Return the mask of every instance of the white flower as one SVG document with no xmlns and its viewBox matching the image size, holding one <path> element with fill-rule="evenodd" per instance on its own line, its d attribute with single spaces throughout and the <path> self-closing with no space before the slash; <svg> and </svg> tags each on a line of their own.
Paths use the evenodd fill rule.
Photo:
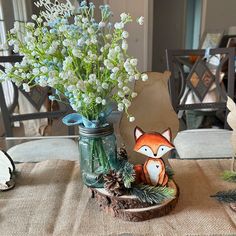
<svg viewBox="0 0 236 236">
<path fill-rule="evenodd" d="M 37 18 L 37 15 L 34 14 L 30 17 L 34 20 L 38 19 Z"/>
<path fill-rule="evenodd" d="M 100 28 L 104 28 L 106 24 L 106 23 L 102 21 L 100 22 L 99 23 L 98 27 Z"/>
<path fill-rule="evenodd" d="M 111 60 L 105 59 L 104 62 L 104 64 L 107 68 L 108 69 L 110 70 L 114 68 L 114 65 L 109 61 Z"/>
<path fill-rule="evenodd" d="M 144 81 L 144 82 L 148 80 L 148 75 L 144 73 L 144 74 L 141 75 L 142 81 Z"/>
<path fill-rule="evenodd" d="M 123 88 L 124 93 L 128 93 L 130 90 L 130 88 L 126 86 L 124 87 Z"/>
<path fill-rule="evenodd" d="M 30 88 L 28 84 L 27 83 L 23 83 L 23 88 L 25 92 L 30 92 Z"/>
<path fill-rule="evenodd" d="M 118 111 L 121 111 L 121 113 L 124 109 L 124 104 L 122 103 L 118 103 L 118 109 L 117 107 Z"/>
<path fill-rule="evenodd" d="M 84 17 L 82 18 L 82 22 L 86 24 L 87 23 L 89 22 L 88 18 Z"/>
<path fill-rule="evenodd" d="M 137 66 L 138 60 L 136 58 L 132 58 L 130 61 L 130 64 L 133 66 Z"/>
<path fill-rule="evenodd" d="M 102 105 L 106 105 L 106 100 L 104 98 L 102 101 Z"/>
<path fill-rule="evenodd" d="M 42 23 L 43 21 L 43 20 L 40 16 L 37 20 L 38 23 Z"/>
<path fill-rule="evenodd" d="M 138 18 L 137 21 L 139 25 L 143 25 L 144 23 L 144 17 L 142 16 Z"/>
<path fill-rule="evenodd" d="M 113 49 L 115 49 L 115 52 L 120 52 L 121 50 L 119 46 L 117 46 Z"/>
<path fill-rule="evenodd" d="M 114 67 L 112 70 L 112 71 L 115 75 L 119 70 L 119 68 L 118 67 Z"/>
<path fill-rule="evenodd" d="M 38 75 L 39 73 L 39 69 L 38 68 L 34 68 L 32 71 L 33 75 Z"/>
<path fill-rule="evenodd" d="M 123 92 L 122 91 L 118 91 L 118 96 L 122 98 L 125 96 Z"/>
<path fill-rule="evenodd" d="M 20 30 L 20 24 L 17 20 L 15 23 L 14 21 L 14 28 L 16 32 Z"/>
<path fill-rule="evenodd" d="M 89 77 L 89 79 L 94 80 L 96 79 L 96 74 L 90 74 Z"/>
<path fill-rule="evenodd" d="M 102 103 L 102 98 L 101 97 L 97 97 L 95 101 L 96 101 L 97 105 L 98 104 Z"/>
<path fill-rule="evenodd" d="M 88 97 L 84 97 L 84 102 L 85 104 L 89 104 L 91 101 L 92 100 Z"/>
<path fill-rule="evenodd" d="M 124 104 L 127 108 L 130 107 L 131 103 L 128 99 L 124 98 L 123 101 Z"/>
<path fill-rule="evenodd" d="M 123 12 L 123 13 L 120 14 L 120 17 L 122 21 L 124 21 L 128 18 L 128 14 L 127 14 Z"/>
<path fill-rule="evenodd" d="M 117 29 L 123 29 L 124 27 L 124 23 L 123 22 L 117 23 L 119 22 L 115 23 L 114 28 Z"/>
<path fill-rule="evenodd" d="M 132 122 L 136 121 L 135 120 L 135 117 L 131 116 L 130 118 L 129 116 L 129 121 Z"/>
<path fill-rule="evenodd" d="M 97 42 L 98 42 L 96 37 L 95 36 L 91 38 L 91 43 L 93 44 L 97 44 Z"/>
<path fill-rule="evenodd" d="M 119 82 L 118 84 L 118 88 L 123 88 L 123 82 Z"/>
<path fill-rule="evenodd" d="M 13 27 L 11 30 L 10 28 L 10 33 L 13 34 L 17 33 L 16 32 L 16 31 Z"/>
<path fill-rule="evenodd" d="M 138 95 L 137 94 L 136 92 L 132 92 L 131 97 L 134 98 Z"/>
<path fill-rule="evenodd" d="M 129 37 L 129 33 L 126 31 L 125 30 L 122 34 L 122 37 L 125 39 Z"/>
<path fill-rule="evenodd" d="M 45 66 L 43 66 L 40 68 L 41 72 L 46 73 L 48 72 L 48 68 Z"/>
<path fill-rule="evenodd" d="M 123 50 L 127 50 L 128 48 L 128 44 L 126 40 L 123 40 L 122 43 L 122 48 Z"/>
<path fill-rule="evenodd" d="M 108 89 L 109 87 L 109 85 L 108 84 L 104 82 L 103 84 L 102 82 L 102 88 L 104 89 Z"/>
<path fill-rule="evenodd" d="M 102 90 L 103 90 L 101 86 L 98 86 L 97 88 L 97 92 L 102 92 Z"/>
<path fill-rule="evenodd" d="M 9 46 L 13 46 L 15 42 L 16 41 L 12 39 L 8 41 Z"/>
<path fill-rule="evenodd" d="M 139 74 L 135 74 L 134 76 L 135 80 L 139 80 L 140 76 Z"/>
<path fill-rule="evenodd" d="M 87 31 L 89 34 L 93 34 L 94 33 L 94 29 L 90 27 L 87 29 Z"/>
<path fill-rule="evenodd" d="M 83 46 L 85 43 L 84 39 L 82 38 L 80 38 L 77 42 L 78 47 L 79 46 Z"/>
<path fill-rule="evenodd" d="M 114 80 L 116 79 L 116 74 L 114 73 L 113 72 L 110 76 L 111 79 Z"/>
<path fill-rule="evenodd" d="M 77 87 L 73 85 L 69 85 L 67 88 L 68 91 L 71 92 L 75 90 L 76 88 Z"/>
<path fill-rule="evenodd" d="M 35 24 L 31 22 L 29 22 L 25 25 L 27 25 L 27 27 L 34 28 L 35 26 Z"/>
</svg>

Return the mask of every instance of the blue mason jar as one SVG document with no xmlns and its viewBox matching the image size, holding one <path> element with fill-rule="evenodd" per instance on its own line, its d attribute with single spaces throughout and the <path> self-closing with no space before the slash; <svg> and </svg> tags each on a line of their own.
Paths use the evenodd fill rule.
<svg viewBox="0 0 236 236">
<path fill-rule="evenodd" d="M 96 188 L 103 187 L 104 182 L 103 179 L 103 175 L 107 173 L 117 162 L 117 153 L 116 138 L 114 134 L 114 130 L 112 124 L 109 124 L 104 127 L 92 128 L 87 128 L 83 126 L 79 126 L 79 131 L 80 137 L 79 141 L 80 163 L 80 168 L 82 176 L 83 181 L 86 186 Z"/>
</svg>

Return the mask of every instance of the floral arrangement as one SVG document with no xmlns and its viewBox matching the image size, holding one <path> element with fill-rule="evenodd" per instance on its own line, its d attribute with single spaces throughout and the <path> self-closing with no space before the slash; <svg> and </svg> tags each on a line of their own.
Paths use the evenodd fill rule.
<svg viewBox="0 0 236 236">
<path fill-rule="evenodd" d="M 8 67 L 5 74 L 1 76 L 1 80 L 12 80 L 18 86 L 23 86 L 23 89 L 28 92 L 34 86 L 39 85 L 43 87 L 48 86 L 56 89 L 56 95 L 49 98 L 61 101 L 65 95 L 71 106 L 76 112 L 89 121 L 95 121 L 98 125 L 104 122 L 105 118 L 110 112 L 111 103 L 116 103 L 118 110 L 126 112 L 131 123 L 135 118 L 127 112 L 132 100 L 137 94 L 129 88 L 129 83 L 141 79 L 145 82 L 148 78 L 147 74 L 141 74 L 137 68 L 138 59 L 131 57 L 127 54 L 128 45 L 127 40 L 129 34 L 125 29 L 126 24 L 132 21 L 131 16 L 125 13 L 120 14 L 120 22 L 113 24 L 110 22 L 112 14 L 109 5 L 104 5 L 100 6 L 101 16 L 101 20 L 97 22 L 94 17 L 95 5 L 91 2 L 82 1 L 79 8 L 75 9 L 69 1 L 65 4 L 60 3 L 56 0 L 53 3 L 49 0 L 40 0 L 34 4 L 39 7 L 45 7 L 39 16 L 33 15 L 32 18 L 33 22 L 25 23 L 25 32 L 20 32 L 19 23 L 15 22 L 14 28 L 9 32 L 9 45 L 14 46 L 14 52 L 19 53 L 24 56 L 21 63 L 17 63 L 12 67 Z M 140 17 L 137 21 L 141 26 L 143 24 L 144 18 Z"/>
</svg>

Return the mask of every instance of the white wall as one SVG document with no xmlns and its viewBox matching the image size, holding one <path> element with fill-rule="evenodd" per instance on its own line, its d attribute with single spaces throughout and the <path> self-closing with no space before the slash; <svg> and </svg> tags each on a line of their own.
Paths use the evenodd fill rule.
<svg viewBox="0 0 236 236">
<path fill-rule="evenodd" d="M 206 29 L 206 31 L 211 30 L 225 30 L 227 34 L 228 27 L 232 26 L 236 26 L 236 0 L 203 0 L 203 11 L 202 26 L 201 30 L 202 34 Z"/>
</svg>

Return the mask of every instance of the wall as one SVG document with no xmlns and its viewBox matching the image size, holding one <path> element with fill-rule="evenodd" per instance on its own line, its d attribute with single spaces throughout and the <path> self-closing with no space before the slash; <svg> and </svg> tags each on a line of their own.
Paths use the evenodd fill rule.
<svg viewBox="0 0 236 236">
<path fill-rule="evenodd" d="M 223 29 L 227 32 L 228 28 L 231 26 L 236 26 L 236 1 L 234 0 L 202 0 L 204 8 L 203 11 L 202 27 L 201 31 L 202 33 L 206 30 L 214 30 L 218 29 L 219 30 Z"/>
<path fill-rule="evenodd" d="M 144 71 L 151 70 L 152 64 L 152 30 L 153 4 L 153 0 L 106 0 L 105 2 L 109 4 L 114 14 L 114 21 L 120 21 L 120 14 L 123 12 L 130 13 L 133 19 L 133 22 L 127 26 L 127 31 L 129 32 L 130 36 L 128 40 L 129 47 L 128 50 L 129 55 L 136 57 L 139 61 L 139 70 Z M 141 26 L 136 23 L 136 19 L 141 16 L 144 16 L 145 20 L 145 25 Z"/>
<path fill-rule="evenodd" d="M 154 0 L 154 7 L 153 40 L 153 71 L 163 72 L 166 68 L 166 64 L 165 49 L 167 48 L 171 49 L 184 48 L 185 42 L 185 24 L 186 2 L 188 0 L 180 0 L 176 1 L 170 0 Z"/>
</svg>

